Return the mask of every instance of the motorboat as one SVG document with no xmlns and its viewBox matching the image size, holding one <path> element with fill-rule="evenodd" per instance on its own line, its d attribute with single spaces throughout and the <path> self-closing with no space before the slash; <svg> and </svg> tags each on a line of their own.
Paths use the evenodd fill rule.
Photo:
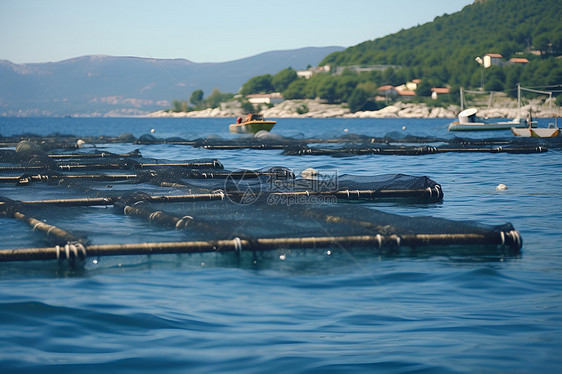
<svg viewBox="0 0 562 374">
<path fill-rule="evenodd" d="M 265 120 L 261 115 L 257 114 L 251 114 L 246 117 L 246 119 L 238 118 L 236 123 L 229 125 L 229 131 L 233 133 L 256 133 L 263 130 L 266 131 L 270 131 L 276 123 L 276 121 L 269 120 Z"/>
<path fill-rule="evenodd" d="M 488 121 L 477 116 L 478 108 L 470 108 L 463 110 L 464 100 L 464 92 L 462 88 L 460 89 L 461 111 L 458 116 L 458 121 L 455 121 L 449 124 L 448 129 L 450 131 L 469 131 L 508 130 L 512 128 L 521 129 L 536 127 L 537 122 L 532 121 L 530 112 L 528 120 L 520 117 L 521 107 L 521 88 L 519 84 L 517 84 L 517 102 L 518 114 L 516 118 L 510 121 Z M 475 92 L 479 94 L 484 92 Z"/>
<path fill-rule="evenodd" d="M 526 128 L 530 126 L 527 120 L 522 118 L 516 118 L 510 121 L 505 121 L 493 122 L 484 120 L 477 116 L 478 108 L 469 108 L 458 114 L 458 121 L 455 121 L 449 124 L 448 129 L 450 131 L 461 131 L 496 130 L 508 130 L 512 128 Z M 530 124 L 534 127 L 536 127 L 536 121 Z"/>
</svg>

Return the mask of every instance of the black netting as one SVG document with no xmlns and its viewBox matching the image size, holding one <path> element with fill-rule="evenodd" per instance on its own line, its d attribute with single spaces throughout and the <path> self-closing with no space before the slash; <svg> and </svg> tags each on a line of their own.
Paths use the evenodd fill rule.
<svg viewBox="0 0 562 374">
<path fill-rule="evenodd" d="M 435 203 L 444 199 L 440 184 L 427 177 L 398 174 L 368 176 L 324 174 L 310 168 L 298 173 L 281 166 L 249 170 L 230 170 L 216 159 L 201 159 L 178 162 L 143 157 L 138 150 L 120 154 L 101 152 L 95 147 L 88 152 L 69 146 L 78 141 L 73 136 L 38 139 L 28 138 L 15 144 L 16 150 L 1 150 L 0 155 L 0 215 L 18 220 L 30 230 L 37 245 L 52 245 L 56 247 L 19 249 L 7 248 L 0 251 L 0 260 L 60 259 L 97 255 L 239 251 L 257 251 L 288 248 L 336 248 L 348 250 L 360 248 L 376 253 L 408 254 L 433 253 L 436 248 L 463 248 L 469 253 L 483 251 L 496 255 L 517 255 L 521 247 L 521 237 L 510 224 L 494 227 L 471 222 L 460 222 L 430 217 L 405 217 L 342 202 L 377 201 L 391 199 L 404 202 Z M 373 147 L 374 138 L 348 136 L 326 142 L 331 150 Z M 270 147 L 308 149 L 313 140 L 293 140 L 277 137 L 262 138 Z M 154 142 L 163 141 L 151 136 L 140 137 L 123 136 L 118 138 L 95 138 L 99 142 Z M 256 136 L 238 140 L 239 145 L 259 147 Z M 234 140 L 213 139 L 214 146 L 233 146 Z M 448 142 L 440 147 L 473 147 L 469 144 Z M 191 146 L 210 146 L 207 140 L 203 142 L 193 141 Z M 106 219 L 112 223 L 105 227 L 95 224 Z M 101 211 L 92 207 L 113 207 Z M 383 143 L 390 147 L 390 138 Z M 11 139 L 3 139 L 5 146 Z M 108 236 L 114 241 L 107 244 Z"/>
<path fill-rule="evenodd" d="M 71 150 L 79 149 L 81 143 L 94 144 L 117 143 L 140 144 L 173 144 L 212 149 L 278 149 L 283 151 L 287 154 L 331 154 L 346 153 L 355 154 L 390 154 L 421 155 L 429 153 L 452 152 L 515 152 L 519 153 L 544 152 L 549 148 L 558 149 L 562 148 L 562 137 L 546 138 L 530 138 L 516 137 L 477 139 L 458 137 L 444 138 L 406 135 L 398 132 L 392 132 L 383 137 L 376 137 L 354 134 L 347 134 L 333 138 L 293 138 L 271 133 L 262 132 L 254 135 L 243 136 L 231 139 L 226 139 L 215 135 L 204 138 L 186 139 L 178 137 L 162 138 L 157 137 L 152 134 L 146 134 L 136 138 L 131 134 L 123 134 L 118 137 L 77 137 L 69 135 L 54 134 L 48 137 L 42 137 L 31 134 L 20 136 L 4 137 L 0 136 L 0 146 L 15 146 L 22 141 L 33 143 L 39 148 L 45 152 L 56 149 Z"/>
</svg>

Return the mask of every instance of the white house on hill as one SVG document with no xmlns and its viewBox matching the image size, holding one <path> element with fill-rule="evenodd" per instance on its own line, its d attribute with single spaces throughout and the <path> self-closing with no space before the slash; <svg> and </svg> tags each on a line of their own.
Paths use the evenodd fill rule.
<svg viewBox="0 0 562 374">
<path fill-rule="evenodd" d="M 508 62 L 508 63 L 513 64 L 520 64 L 524 65 L 530 62 L 529 61 L 527 58 L 511 58 Z"/>
<path fill-rule="evenodd" d="M 255 104 L 273 104 L 273 105 L 281 103 L 284 99 L 282 95 L 278 92 L 274 92 L 276 93 L 264 94 L 255 94 L 247 95 L 246 97 L 250 103 Z"/>
<path fill-rule="evenodd" d="M 445 87 L 435 87 L 430 90 L 432 91 L 431 98 L 435 100 L 436 100 L 440 94 L 441 95 L 450 94 L 450 89 Z"/>
<path fill-rule="evenodd" d="M 489 53 L 483 56 L 483 66 L 484 68 L 488 68 L 491 66 L 495 66 L 502 65 L 503 61 L 502 60 L 503 56 L 501 54 L 493 53 Z"/>
<path fill-rule="evenodd" d="M 297 70 L 297 75 L 299 78 L 303 78 L 307 79 L 311 78 L 314 74 L 331 72 L 330 71 L 330 65 L 323 65 L 325 66 L 312 67 L 306 70 L 298 71 Z"/>
</svg>

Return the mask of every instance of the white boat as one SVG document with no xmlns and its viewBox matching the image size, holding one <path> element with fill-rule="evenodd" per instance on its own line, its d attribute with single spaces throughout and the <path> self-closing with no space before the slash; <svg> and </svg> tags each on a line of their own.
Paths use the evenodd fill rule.
<svg viewBox="0 0 562 374">
<path fill-rule="evenodd" d="M 510 121 L 489 122 L 480 118 L 476 115 L 478 111 L 476 108 L 470 108 L 462 111 L 458 116 L 458 121 L 455 121 L 449 124 L 448 131 L 462 131 L 495 130 L 508 130 L 512 128 L 528 128 L 528 122 L 524 119 L 520 118 L 516 118 Z M 533 124 L 536 128 L 536 123 Z"/>
<path fill-rule="evenodd" d="M 460 90 L 461 107 L 461 111 L 458 116 L 458 121 L 455 121 L 449 124 L 448 129 L 450 131 L 472 131 L 495 130 L 508 130 L 512 128 L 521 128 L 536 127 L 536 123 L 531 120 L 527 120 L 520 117 L 521 99 L 521 88 L 519 84 L 517 85 L 518 93 L 518 114 L 516 118 L 510 121 L 500 121 L 496 122 L 492 121 L 487 121 L 476 116 L 478 109 L 474 108 L 469 108 L 465 110 L 462 110 L 464 103 L 463 89 Z"/>
<path fill-rule="evenodd" d="M 512 127 L 511 130 L 514 136 L 527 137 L 538 137 L 542 138 L 551 137 L 555 137 L 559 136 L 559 129 L 557 124 L 550 123 L 547 128 L 527 128 L 521 129 Z"/>
</svg>

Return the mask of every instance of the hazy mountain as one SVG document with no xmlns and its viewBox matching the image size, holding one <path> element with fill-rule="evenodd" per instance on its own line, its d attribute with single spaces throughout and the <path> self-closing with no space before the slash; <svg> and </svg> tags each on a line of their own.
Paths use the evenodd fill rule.
<svg viewBox="0 0 562 374">
<path fill-rule="evenodd" d="M 193 90 L 202 89 L 207 96 L 213 88 L 217 88 L 222 92 L 237 92 L 243 83 L 255 76 L 268 73 L 274 74 L 285 68 L 304 69 L 309 65 L 316 66 L 326 56 L 335 51 L 342 51 L 343 47 L 312 47 L 302 49 L 268 52 L 242 59 L 223 63 L 196 63 L 183 59 L 153 59 L 133 57 L 86 56 L 58 62 L 44 63 L 16 64 L 0 59 L 0 116 L 26 115 L 30 116 L 95 115 L 134 115 L 169 108 L 172 100 L 188 100 Z"/>
</svg>

